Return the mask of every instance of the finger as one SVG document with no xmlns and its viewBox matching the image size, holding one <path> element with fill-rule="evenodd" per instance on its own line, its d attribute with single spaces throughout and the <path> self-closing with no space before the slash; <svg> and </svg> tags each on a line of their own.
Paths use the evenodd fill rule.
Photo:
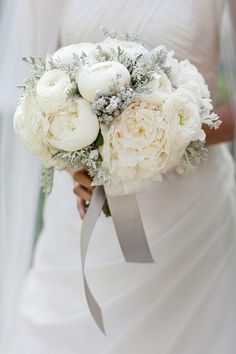
<svg viewBox="0 0 236 354">
<path fill-rule="evenodd" d="M 87 188 L 91 188 L 92 179 L 88 176 L 87 172 L 83 169 L 84 170 L 79 170 L 75 172 L 73 177 L 75 178 L 73 179 L 81 185 Z"/>
<path fill-rule="evenodd" d="M 84 200 L 80 198 L 78 198 L 77 201 L 77 208 L 79 212 L 81 219 L 84 219 L 86 212 L 86 204 L 85 200 Z"/>
<path fill-rule="evenodd" d="M 90 201 L 91 199 L 92 193 L 88 190 L 83 187 L 84 186 L 78 185 L 74 188 L 73 192 L 74 190 L 74 192 L 78 197 L 87 201 Z"/>
</svg>

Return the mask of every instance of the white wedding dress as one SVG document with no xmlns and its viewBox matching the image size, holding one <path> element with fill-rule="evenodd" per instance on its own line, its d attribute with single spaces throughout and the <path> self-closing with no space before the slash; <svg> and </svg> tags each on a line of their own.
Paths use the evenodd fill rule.
<svg viewBox="0 0 236 354">
<path fill-rule="evenodd" d="M 151 250 L 156 264 L 129 264 L 125 262 L 120 249 L 111 219 L 101 216 L 98 222 L 89 248 L 86 266 L 87 277 L 92 290 L 103 312 L 107 336 L 103 335 L 92 318 L 86 302 L 83 287 L 80 254 L 80 233 L 81 221 L 77 212 L 72 179 L 66 172 L 56 173 L 53 191 L 47 202 L 44 215 L 45 226 L 37 246 L 33 266 L 27 278 L 22 296 L 17 332 L 12 338 L 11 354 L 236 354 L 236 318 L 235 193 L 234 164 L 230 154 L 224 145 L 210 147 L 208 163 L 202 166 L 195 174 L 183 177 L 171 176 L 162 183 L 154 183 L 149 191 L 138 195 L 138 201 Z M 61 46 L 80 41 L 98 41 L 102 39 L 101 27 L 139 34 L 149 48 L 162 44 L 175 51 L 179 58 L 189 58 L 199 69 L 205 77 L 213 94 L 215 90 L 219 53 L 219 28 L 224 1 L 208 0 L 76 0 L 68 2 L 60 33 Z"/>
</svg>

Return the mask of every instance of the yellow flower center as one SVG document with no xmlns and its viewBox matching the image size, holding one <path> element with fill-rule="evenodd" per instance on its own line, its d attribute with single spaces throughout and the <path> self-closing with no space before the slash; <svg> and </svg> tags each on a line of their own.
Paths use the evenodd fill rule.
<svg viewBox="0 0 236 354">
<path fill-rule="evenodd" d="M 179 123 L 182 127 L 185 123 L 186 121 L 186 118 L 183 113 L 180 113 L 179 116 Z"/>
</svg>

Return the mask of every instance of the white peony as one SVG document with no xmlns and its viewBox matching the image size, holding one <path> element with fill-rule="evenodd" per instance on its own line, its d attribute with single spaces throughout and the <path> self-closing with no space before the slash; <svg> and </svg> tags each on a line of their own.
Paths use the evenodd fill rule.
<svg viewBox="0 0 236 354">
<path fill-rule="evenodd" d="M 38 82 L 36 88 L 36 99 L 40 106 L 43 112 L 48 113 L 52 113 L 56 111 L 65 107 L 67 100 L 67 93 L 71 86 L 70 77 L 63 71 L 58 69 L 54 69 L 44 73 Z"/>
<path fill-rule="evenodd" d="M 131 41 L 123 40 L 115 38 L 108 37 L 102 41 L 97 44 L 98 45 L 105 49 L 109 51 L 110 48 L 114 49 L 117 53 L 119 46 L 121 50 L 122 50 L 130 57 L 136 57 L 141 54 L 148 54 L 148 51 L 142 44 L 135 41 Z"/>
<path fill-rule="evenodd" d="M 110 94 L 111 92 L 110 87 L 114 79 L 117 81 L 117 88 L 118 90 L 123 87 L 127 87 L 130 83 L 131 78 L 129 72 L 125 66 L 118 62 L 112 61 L 108 61 L 104 62 L 97 63 L 91 66 L 86 66 L 81 69 L 77 74 L 77 83 L 79 91 L 83 98 L 91 102 L 95 99 L 97 91 L 101 91 L 105 94 Z"/>
<path fill-rule="evenodd" d="M 25 147 L 31 152 L 35 154 L 40 154 L 45 152 L 46 146 L 45 142 L 47 133 L 49 127 L 49 123 L 42 112 L 39 106 L 31 96 L 25 96 L 22 101 L 18 106 L 15 113 L 14 118 L 14 128 L 17 134 L 20 138 Z"/>
<path fill-rule="evenodd" d="M 98 135 L 99 131 L 99 125 L 97 117 L 93 112 L 91 106 L 88 102 L 81 98 L 77 99 L 77 100 L 69 102 L 68 103 L 65 109 L 57 111 L 56 113 L 49 116 L 50 126 L 48 134 L 48 141 L 51 146 L 57 149 L 61 149 L 65 151 L 74 151 L 79 150 L 93 143 L 96 139 Z"/>
<path fill-rule="evenodd" d="M 139 99 L 129 106 L 113 123 L 109 128 L 103 126 L 102 131 L 104 143 L 100 150 L 103 161 L 103 167 L 111 177 L 111 186 L 107 185 L 108 194 L 117 194 L 117 191 L 123 190 L 123 193 L 131 193 L 130 186 L 137 187 L 141 185 L 141 182 L 150 179 L 160 180 L 163 172 L 174 149 L 171 136 L 168 125 L 164 120 L 159 110 L 155 110 L 155 106 Z"/>
<path fill-rule="evenodd" d="M 57 50 L 54 54 L 52 58 L 55 60 L 59 59 L 63 64 L 72 64 L 74 61 L 73 54 L 80 56 L 84 53 L 88 56 L 91 52 L 95 49 L 96 45 L 92 43 L 86 42 L 82 43 L 74 44 L 63 47 Z"/>
</svg>

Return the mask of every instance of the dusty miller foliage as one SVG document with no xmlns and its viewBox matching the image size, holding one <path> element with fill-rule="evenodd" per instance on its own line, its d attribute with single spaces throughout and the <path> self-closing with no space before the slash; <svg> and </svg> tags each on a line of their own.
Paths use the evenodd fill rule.
<svg viewBox="0 0 236 354">
<path fill-rule="evenodd" d="M 74 152 L 69 152 L 61 151 L 57 153 L 53 156 L 53 159 L 56 164 L 57 165 L 61 166 L 61 169 L 78 169 L 84 166 L 88 169 L 88 172 L 91 178 L 100 178 L 105 181 L 107 178 L 105 174 L 101 168 L 102 161 L 99 155 L 98 147 L 94 146 L 90 146 Z"/>
<path fill-rule="evenodd" d="M 46 70 L 46 61 L 39 57 L 36 58 L 32 57 L 26 58 L 28 57 L 23 57 L 22 59 L 25 63 L 29 65 L 31 69 L 31 77 L 24 81 L 22 85 L 18 86 L 18 88 L 22 90 L 23 94 L 32 95 L 34 96 L 36 87 L 38 81 L 45 72 Z"/>
<path fill-rule="evenodd" d="M 95 101 L 93 102 L 92 107 L 99 120 L 100 124 L 110 125 L 114 118 L 120 115 L 129 105 L 135 98 L 135 91 L 131 88 L 124 88 L 113 95 L 104 95 L 101 91 L 97 92 Z"/>
<path fill-rule="evenodd" d="M 98 62 L 111 61 L 117 58 L 116 50 L 113 48 L 106 49 L 101 47 L 100 45 L 97 45 L 94 51 L 94 59 Z"/>
<path fill-rule="evenodd" d="M 71 87 L 68 91 L 67 93 L 68 97 L 74 97 L 75 95 L 79 95 L 79 93 L 75 77 L 76 77 L 76 72 L 80 69 L 81 65 L 83 65 L 87 63 L 87 57 L 85 53 L 84 53 L 80 56 L 74 53 L 73 56 L 73 62 L 70 64 L 65 64 L 60 60 L 62 59 L 57 58 L 53 60 L 51 56 L 48 56 L 47 61 L 47 70 L 58 69 L 62 70 L 63 71 L 68 74 L 71 83 Z"/>
<path fill-rule="evenodd" d="M 43 192 L 44 194 L 45 192 L 46 196 L 50 195 L 53 186 L 54 176 L 54 167 L 47 168 L 43 167 L 41 172 L 40 185 Z"/>
<path fill-rule="evenodd" d="M 45 60 L 39 57 L 36 58 L 32 57 L 28 58 L 23 56 L 22 60 L 30 66 L 31 72 L 31 77 L 24 81 L 23 85 L 17 87 L 22 90 L 24 95 L 28 95 L 35 96 L 36 92 L 36 87 L 39 80 L 45 72 L 51 70 L 55 69 L 59 69 L 67 73 L 70 79 L 71 83 L 71 87 L 68 92 L 68 97 L 79 94 L 75 78 L 75 74 L 76 72 L 84 62 L 86 55 L 84 54 L 80 57 L 74 53 L 73 58 L 73 64 L 64 64 L 59 58 L 53 59 L 49 54 Z"/>
<path fill-rule="evenodd" d="M 194 172 L 198 169 L 200 164 L 206 162 L 208 157 L 208 150 L 205 146 L 205 143 L 201 141 L 197 140 L 192 142 L 188 145 L 188 146 L 181 160 L 179 165 L 177 166 L 176 171 L 179 175 L 183 175 L 188 174 Z"/>
<path fill-rule="evenodd" d="M 168 75 L 170 68 L 166 65 L 166 61 L 168 53 L 166 49 L 162 49 L 154 54 L 155 53 L 141 54 L 137 55 L 137 57 L 132 58 L 127 55 L 124 50 L 118 49 L 118 59 L 128 70 L 131 76 L 131 84 L 133 88 L 136 92 L 142 92 L 147 84 L 152 80 L 154 72 L 164 72 Z"/>
<path fill-rule="evenodd" d="M 166 65 L 167 53 L 166 49 L 162 49 L 154 54 L 140 54 L 133 58 L 129 57 L 119 46 L 117 51 L 110 49 L 108 50 L 101 47 L 102 46 L 97 46 L 95 56 L 97 61 L 102 61 L 117 60 L 127 68 L 131 76 L 131 88 L 124 88 L 121 90 L 117 90 L 117 84 L 119 80 L 119 77 L 111 83 L 110 89 L 111 95 L 105 95 L 102 91 L 98 91 L 95 99 L 92 105 L 92 107 L 98 117 L 100 123 L 107 125 L 111 124 L 114 118 L 120 115 L 134 100 L 136 96 L 136 93 L 147 92 L 146 86 L 153 78 L 153 72 L 163 72 L 168 73 L 170 68 Z M 126 34 L 125 40 L 130 40 L 130 35 Z M 115 33 L 111 37 L 115 39 Z"/>
<path fill-rule="evenodd" d="M 72 152 L 60 151 L 54 155 L 52 157 L 55 167 L 45 168 L 42 169 L 40 183 L 43 192 L 48 196 L 51 192 L 53 184 L 54 171 L 56 167 L 59 170 L 69 169 L 76 170 L 82 167 L 86 167 L 91 178 L 99 178 L 105 181 L 107 179 L 105 173 L 102 171 L 101 166 L 102 161 L 99 155 L 98 147 L 94 144 L 81 150 Z"/>
<path fill-rule="evenodd" d="M 112 29 L 113 30 L 108 30 L 107 28 L 103 27 L 101 27 L 101 31 L 102 30 L 105 37 L 109 37 L 114 39 L 116 38 L 120 40 L 133 41 L 137 43 L 141 43 L 142 44 L 141 38 L 138 35 L 127 32 L 123 34 L 119 34 L 116 30 Z"/>
<path fill-rule="evenodd" d="M 219 118 L 219 116 L 213 112 L 214 113 L 212 113 L 208 116 L 204 116 L 203 119 L 203 123 L 208 125 L 210 128 L 211 129 L 218 129 L 222 122 Z"/>
</svg>

